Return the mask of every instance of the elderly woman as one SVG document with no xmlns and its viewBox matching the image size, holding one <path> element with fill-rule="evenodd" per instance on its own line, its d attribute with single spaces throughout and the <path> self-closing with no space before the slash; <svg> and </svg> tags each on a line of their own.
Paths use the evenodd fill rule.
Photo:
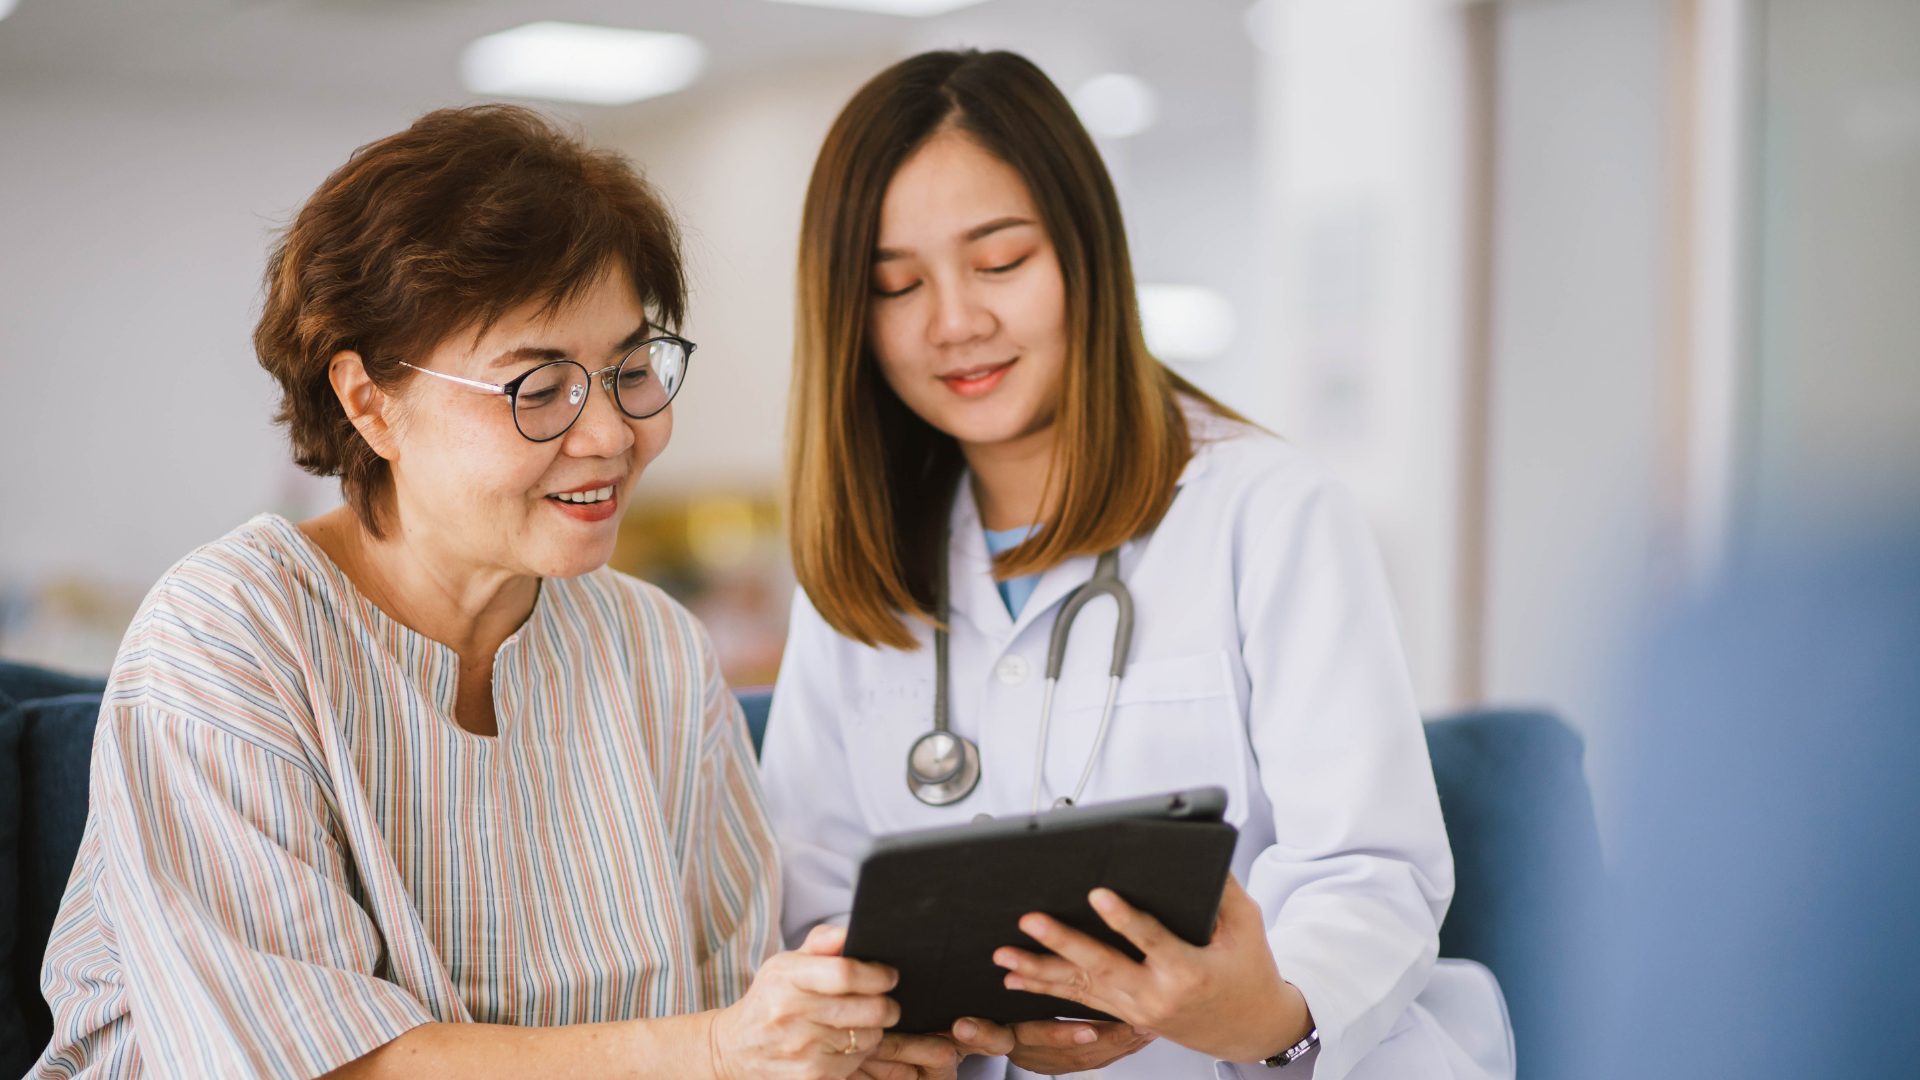
<svg viewBox="0 0 1920 1080">
<path fill-rule="evenodd" d="M 779 873 L 743 722 L 698 622 L 654 588 L 604 568 L 635 482 L 665 446 L 694 345 L 672 333 L 684 306 L 675 228 L 658 200 L 620 158 L 589 151 L 524 109 L 489 107 L 438 112 L 356 153 L 305 205 L 271 257 L 256 351 L 283 391 L 281 414 L 302 467 L 341 478 L 348 505 L 299 525 L 265 514 L 182 560 L 153 589 L 123 643 L 97 732 L 87 830 L 42 976 L 57 1028 L 36 1077 L 588 1076 L 821 1078 L 951 1071 L 950 1043 L 890 1036 L 892 971 L 838 957 L 838 930 L 777 956 Z"/>
</svg>

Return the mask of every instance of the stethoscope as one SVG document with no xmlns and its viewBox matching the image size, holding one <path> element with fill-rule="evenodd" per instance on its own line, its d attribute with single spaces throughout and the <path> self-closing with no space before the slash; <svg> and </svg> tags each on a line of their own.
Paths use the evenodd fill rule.
<svg viewBox="0 0 1920 1080">
<path fill-rule="evenodd" d="M 1112 596 L 1118 608 L 1108 689 L 1097 734 L 1072 795 L 1056 799 L 1054 807 L 1074 806 L 1083 794 L 1107 735 L 1130 648 L 1133 626 L 1133 597 L 1120 578 L 1118 548 L 1100 554 L 1091 578 L 1068 595 L 1052 627 L 1045 674 L 1045 686 L 1032 788 L 1032 812 L 1039 813 L 1047 743 L 1054 698 L 1073 622 L 1087 603 L 1101 596 Z M 912 794 L 923 803 L 941 807 L 964 800 L 977 786 L 981 771 L 977 744 L 949 731 L 948 706 L 949 643 L 946 627 L 949 622 L 947 544 L 943 543 L 936 578 L 934 647 L 936 670 L 933 730 L 917 738 L 908 754 L 907 783 Z"/>
</svg>

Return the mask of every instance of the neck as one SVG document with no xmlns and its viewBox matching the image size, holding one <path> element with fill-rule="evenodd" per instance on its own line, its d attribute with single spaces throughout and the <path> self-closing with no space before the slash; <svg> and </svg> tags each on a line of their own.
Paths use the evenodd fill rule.
<svg viewBox="0 0 1920 1080">
<path fill-rule="evenodd" d="M 972 490 L 984 528 L 993 531 L 1026 527 L 1044 521 L 1058 505 L 1058 492 L 1047 489 L 1057 427 L 1051 423 L 1043 429 L 1008 440 L 991 443 L 961 443 L 961 448 L 971 475 Z"/>
<path fill-rule="evenodd" d="M 539 577 L 473 564 L 449 545 L 395 522 L 385 537 L 373 537 L 346 506 L 302 523 L 299 527 L 331 558 L 356 588 L 384 613 L 401 624 L 456 651 L 465 660 L 490 657 L 527 620 L 538 597 Z"/>
</svg>

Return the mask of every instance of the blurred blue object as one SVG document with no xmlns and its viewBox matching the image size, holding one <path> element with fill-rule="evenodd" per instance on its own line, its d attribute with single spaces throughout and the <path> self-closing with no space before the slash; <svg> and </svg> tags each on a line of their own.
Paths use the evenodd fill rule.
<svg viewBox="0 0 1920 1080">
<path fill-rule="evenodd" d="M 1865 546 L 1742 576 L 1715 600 L 1659 636 L 1646 664 L 1638 722 L 1626 769 L 1604 1007 L 1586 1043 L 1570 1051 L 1608 1073 L 1627 1067 L 1646 1077 L 1890 1077 L 1920 1074 L 1920 686 L 1920 534 L 1908 542 Z"/>
<path fill-rule="evenodd" d="M 1568 1062 L 1553 1049 L 1567 1044 L 1584 1022 L 1590 999 L 1581 992 L 1582 974 L 1591 970 L 1589 950 L 1596 933 L 1594 903 L 1602 886 L 1602 857 L 1591 796 L 1583 770 L 1584 740 L 1551 712 L 1484 709 L 1426 723 L 1428 747 L 1454 859 L 1456 882 L 1453 900 L 1440 933 L 1440 955 L 1477 960 L 1494 972 L 1506 997 L 1518 1064 L 1528 1080 L 1571 1075 Z"/>
<path fill-rule="evenodd" d="M 104 681 L 59 674 L 31 666 L 0 662 L 0 867 L 0 1014 L 0 1076 L 25 1074 L 51 1035 L 51 1016 L 39 991 L 39 973 L 46 942 L 72 867 L 87 814 L 87 777 L 93 733 L 100 707 Z"/>
<path fill-rule="evenodd" d="M 772 700 L 772 688 L 756 688 L 737 689 L 735 693 L 745 715 L 755 755 L 759 755 L 763 743 Z"/>
</svg>

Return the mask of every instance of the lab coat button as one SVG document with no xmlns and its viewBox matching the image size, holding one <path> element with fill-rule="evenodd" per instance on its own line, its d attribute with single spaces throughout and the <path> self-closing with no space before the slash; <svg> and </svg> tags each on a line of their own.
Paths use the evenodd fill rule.
<svg viewBox="0 0 1920 1080">
<path fill-rule="evenodd" d="M 1029 665 L 1023 656 L 1016 654 L 1009 654 L 1002 657 L 995 666 L 995 675 L 1002 684 L 1014 687 L 1024 682 L 1027 677 Z"/>
</svg>

